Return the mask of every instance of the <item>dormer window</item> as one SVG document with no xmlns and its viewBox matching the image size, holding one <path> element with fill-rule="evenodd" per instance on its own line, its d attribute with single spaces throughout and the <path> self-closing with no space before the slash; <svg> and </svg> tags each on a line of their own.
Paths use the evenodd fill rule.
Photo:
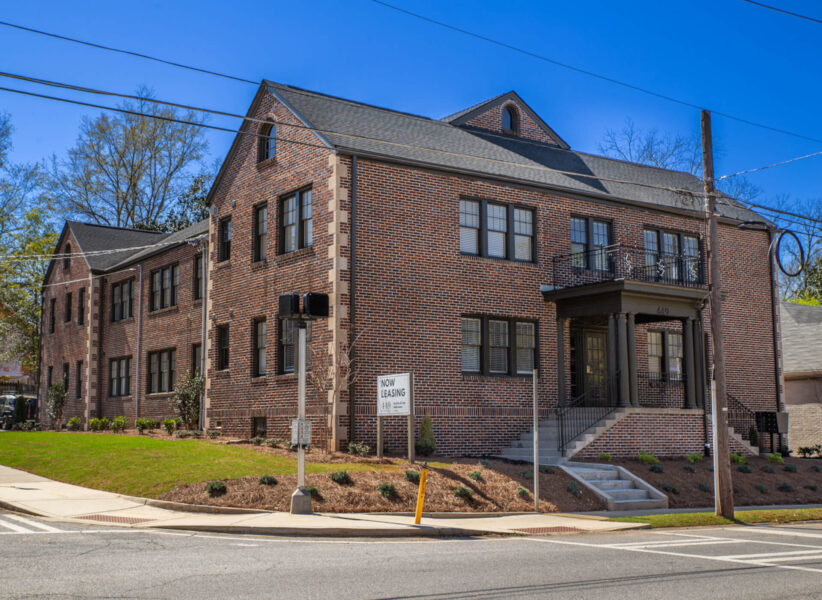
<svg viewBox="0 0 822 600">
<path fill-rule="evenodd" d="M 69 271 L 71 264 L 71 244 L 66 244 L 64 252 L 63 267 L 65 271 Z"/>
<path fill-rule="evenodd" d="M 519 121 L 518 114 L 515 108 L 510 106 L 504 108 L 502 112 L 502 128 L 505 133 L 517 134 L 519 131 Z"/>
<path fill-rule="evenodd" d="M 259 142 L 259 161 L 263 161 L 275 156 L 276 146 L 276 125 L 272 124 L 261 127 Z"/>
</svg>

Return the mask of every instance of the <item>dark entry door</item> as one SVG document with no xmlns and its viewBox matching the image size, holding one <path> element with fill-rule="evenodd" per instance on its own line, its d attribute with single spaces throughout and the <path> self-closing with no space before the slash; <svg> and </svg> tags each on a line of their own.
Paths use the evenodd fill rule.
<svg viewBox="0 0 822 600">
<path fill-rule="evenodd" d="M 572 360 L 571 364 L 572 374 L 573 398 L 585 394 L 585 404 L 592 405 L 600 405 L 608 400 L 609 395 L 608 382 L 608 354 L 607 331 L 582 329 L 576 331 L 572 337 Z"/>
</svg>

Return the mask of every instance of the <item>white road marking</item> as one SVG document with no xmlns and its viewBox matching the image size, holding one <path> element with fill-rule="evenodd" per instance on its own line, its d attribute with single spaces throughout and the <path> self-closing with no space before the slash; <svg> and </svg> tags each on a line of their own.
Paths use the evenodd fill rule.
<svg viewBox="0 0 822 600">
<path fill-rule="evenodd" d="M 20 526 L 13 523 L 8 522 L 0 518 L 0 526 L 4 527 L 10 530 L 15 533 L 32 533 L 32 531 Z"/>
<path fill-rule="evenodd" d="M 768 562 L 794 561 L 809 560 L 818 560 L 822 559 L 822 552 L 819 552 L 814 555 L 796 556 L 784 556 L 786 557 L 775 556 L 771 558 L 765 559 L 767 563 Z"/>
<path fill-rule="evenodd" d="M 822 552 L 822 548 L 816 546 L 817 550 L 794 551 L 771 553 L 750 554 L 734 555 L 728 555 L 725 557 L 729 558 L 743 560 L 758 559 L 762 558 L 766 559 L 770 557 L 777 556 L 803 555 L 816 554 Z"/>
<path fill-rule="evenodd" d="M 637 544 L 629 546 L 619 546 L 622 548 L 628 550 L 632 549 L 647 548 L 680 547 L 684 547 L 704 545 L 714 545 L 740 543 L 736 540 L 725 539 L 720 541 L 716 540 L 686 541 L 656 542 L 645 544 Z"/>
<path fill-rule="evenodd" d="M 746 532 L 762 533 L 765 534 L 787 536 L 822 539 L 822 533 L 812 533 L 801 531 L 796 531 L 780 528 L 745 528 Z"/>
<path fill-rule="evenodd" d="M 34 527 L 47 532 L 55 533 L 63 531 L 57 528 L 41 523 L 28 519 L 24 517 L 12 514 L 6 514 L 5 517 L 16 521 L 30 527 Z"/>
</svg>

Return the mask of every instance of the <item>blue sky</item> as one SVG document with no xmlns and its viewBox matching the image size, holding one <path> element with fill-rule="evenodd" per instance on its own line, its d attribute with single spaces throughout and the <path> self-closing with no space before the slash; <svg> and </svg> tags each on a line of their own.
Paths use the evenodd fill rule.
<svg viewBox="0 0 822 600">
<path fill-rule="evenodd" d="M 688 135 L 699 133 L 699 112 L 586 77 L 415 19 L 366 0 L 190 2 L 61 2 L 49 1 L 3 4 L 1 20 L 188 63 L 254 80 L 266 78 L 335 95 L 438 118 L 514 88 L 574 149 L 596 153 L 605 130 L 620 128 L 628 116 L 641 128 Z M 708 108 L 822 139 L 822 115 L 819 109 L 822 81 L 822 25 L 769 11 L 738 0 L 716 0 L 532 2 L 390 0 L 398 6 L 556 59 Z M 156 97 L 244 114 L 254 95 L 253 86 L 0 27 L 0 53 L 5 71 L 128 93 L 144 84 L 154 89 Z M 60 156 L 74 143 L 81 117 L 96 111 L 0 92 L 0 110 L 11 113 L 15 127 L 13 159 L 36 162 L 54 153 Z M 714 116 L 715 143 L 723 150 L 716 160 L 717 175 L 758 166 L 821 150 L 821 145 Z M 784 193 L 796 199 L 822 198 L 818 179 L 822 157 L 752 175 L 749 180 L 762 188 L 764 202 Z M 771 0 L 780 7 L 822 18 L 822 6 L 794 0 Z M 209 132 L 211 157 L 222 159 L 232 141 L 229 133 Z M 4 80 L 0 85 L 35 90 L 34 86 Z M 236 127 L 237 121 L 212 118 L 211 123 Z"/>
</svg>

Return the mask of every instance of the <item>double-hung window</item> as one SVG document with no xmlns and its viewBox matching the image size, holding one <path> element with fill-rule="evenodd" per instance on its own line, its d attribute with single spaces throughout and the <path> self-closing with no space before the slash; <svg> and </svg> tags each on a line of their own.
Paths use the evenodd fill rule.
<svg viewBox="0 0 822 600">
<path fill-rule="evenodd" d="M 254 210 L 253 237 L 253 246 L 252 251 L 253 257 L 253 261 L 258 262 L 266 259 L 267 225 L 267 204 L 258 205 Z"/>
<path fill-rule="evenodd" d="M 78 324 L 84 324 L 85 320 L 86 302 L 86 289 L 82 287 L 79 291 L 78 302 L 78 311 L 77 318 Z"/>
<path fill-rule="evenodd" d="M 217 327 L 217 370 L 225 370 L 229 368 L 229 325 L 222 325 Z"/>
<path fill-rule="evenodd" d="M 169 349 L 150 353 L 148 354 L 148 393 L 163 393 L 173 391 L 175 384 L 176 358 L 176 349 Z"/>
<path fill-rule="evenodd" d="M 196 376 L 200 376 L 203 371 L 202 358 L 202 344 L 198 343 L 192 345 L 192 361 L 191 372 Z"/>
<path fill-rule="evenodd" d="M 581 217 L 572 217 L 570 223 L 570 237 L 571 263 L 573 267 L 580 269 L 588 269 L 600 271 L 610 271 L 612 267 L 608 249 L 613 243 L 611 223 L 607 220 Z"/>
<path fill-rule="evenodd" d="M 669 332 L 667 335 L 668 374 L 669 380 L 673 382 L 681 382 L 683 378 L 683 336 L 679 333 Z"/>
<path fill-rule="evenodd" d="M 231 249 L 231 232 L 232 226 L 231 217 L 227 217 L 219 221 L 218 234 L 218 261 L 225 261 L 230 259 Z"/>
<path fill-rule="evenodd" d="M 663 332 L 659 331 L 648 331 L 648 376 L 651 381 L 659 381 L 663 379 L 664 375 L 664 357 Z"/>
<path fill-rule="evenodd" d="M 193 292 L 194 300 L 199 300 L 203 298 L 204 294 L 203 260 L 203 254 L 199 254 L 194 257 L 193 271 L 194 269 L 193 280 Z"/>
<path fill-rule="evenodd" d="M 131 357 L 125 357 L 110 360 L 110 384 L 109 395 L 114 397 L 119 396 L 126 396 L 130 395 L 131 376 Z"/>
<path fill-rule="evenodd" d="M 297 322 L 292 319 L 280 319 L 280 345 L 279 349 L 280 361 L 280 373 L 295 373 L 297 369 L 299 348 Z M 308 350 L 306 354 L 306 370 L 310 369 L 310 357 L 311 323 L 307 323 L 306 332 L 306 346 Z"/>
<path fill-rule="evenodd" d="M 72 295 L 70 292 L 65 295 L 65 302 L 64 321 L 69 323 L 72 319 Z"/>
<path fill-rule="evenodd" d="M 459 234 L 460 250 L 462 254 L 530 262 L 534 260 L 534 227 L 535 217 L 533 209 L 491 202 L 485 200 L 459 199 Z"/>
<path fill-rule="evenodd" d="M 468 374 L 515 375 L 531 374 L 536 364 L 536 323 L 529 321 L 478 316 L 466 316 L 461 319 L 462 352 L 461 350 L 462 372 Z"/>
<path fill-rule="evenodd" d="M 56 298 L 51 298 L 50 300 L 49 333 L 55 333 L 56 309 Z"/>
<path fill-rule="evenodd" d="M 151 294 L 150 309 L 152 311 L 177 305 L 177 296 L 179 281 L 178 265 L 174 264 L 152 272 L 151 277 Z"/>
<path fill-rule="evenodd" d="M 650 382 L 657 382 L 665 380 L 676 383 L 683 381 L 683 360 L 684 354 L 683 337 L 681 333 L 669 331 L 648 331 L 648 374 Z"/>
<path fill-rule="evenodd" d="M 133 280 L 129 280 L 112 285 L 112 321 L 119 321 L 131 317 L 133 312 L 132 305 Z"/>
<path fill-rule="evenodd" d="M 267 367 L 266 354 L 267 343 L 266 330 L 266 319 L 257 319 L 253 325 L 253 347 L 252 376 L 255 377 L 265 376 Z"/>
<path fill-rule="evenodd" d="M 698 283 L 702 281 L 699 238 L 695 235 L 646 228 L 643 232 L 646 277 L 652 281 Z"/>
<path fill-rule="evenodd" d="M 68 363 L 63 363 L 63 378 L 62 380 L 65 392 L 68 393 L 69 387 L 69 368 L 70 368 Z"/>
<path fill-rule="evenodd" d="M 299 249 L 311 247 L 313 243 L 313 195 L 311 189 L 305 189 L 286 196 L 280 200 L 280 216 L 279 223 L 280 253 L 286 253 L 295 251 Z"/>
<path fill-rule="evenodd" d="M 83 361 L 76 361 L 76 374 L 75 378 L 76 384 L 76 397 L 81 399 L 82 395 L 82 390 L 83 368 Z"/>
</svg>

